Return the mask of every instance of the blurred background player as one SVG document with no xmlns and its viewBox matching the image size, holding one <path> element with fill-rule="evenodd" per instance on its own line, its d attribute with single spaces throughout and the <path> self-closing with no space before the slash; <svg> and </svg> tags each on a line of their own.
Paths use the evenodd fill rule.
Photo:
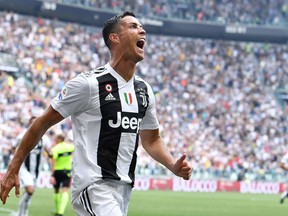
<svg viewBox="0 0 288 216">
<path fill-rule="evenodd" d="M 24 187 L 25 190 L 23 195 L 21 199 L 20 198 L 19 206 L 17 214 L 17 216 L 28 216 L 28 210 L 29 206 L 31 203 L 31 199 L 35 189 L 36 182 L 39 172 L 41 163 L 41 159 L 43 154 L 43 149 L 47 152 L 50 145 L 49 139 L 45 136 L 43 136 L 35 147 L 30 153 L 25 160 L 20 169 L 20 170 L 19 174 L 21 183 Z M 12 151 L 15 152 L 23 136 L 25 131 L 24 131 L 18 135 L 15 140 L 12 147 Z M 32 116 L 29 120 L 29 125 L 31 125 L 36 118 L 36 116 Z"/>
<path fill-rule="evenodd" d="M 280 166 L 284 171 L 288 171 L 288 152 L 286 152 L 282 158 L 280 162 Z M 281 195 L 280 203 L 283 204 L 285 199 L 287 198 L 288 194 L 288 190 L 286 187 L 286 189 Z"/>
<path fill-rule="evenodd" d="M 65 210 L 69 201 L 69 191 L 71 178 L 72 160 L 72 154 L 74 151 L 74 145 L 69 143 L 65 143 L 65 136 L 58 134 L 55 138 L 56 145 L 52 148 L 51 163 L 51 167 L 52 173 L 50 181 L 54 186 L 54 194 L 55 212 L 55 216 L 60 216 L 64 215 Z M 62 188 L 61 193 L 60 192 L 60 187 Z"/>
</svg>

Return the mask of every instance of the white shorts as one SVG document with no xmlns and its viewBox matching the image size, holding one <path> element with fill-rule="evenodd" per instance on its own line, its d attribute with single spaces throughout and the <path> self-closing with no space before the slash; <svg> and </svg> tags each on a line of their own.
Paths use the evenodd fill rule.
<svg viewBox="0 0 288 216">
<path fill-rule="evenodd" d="M 132 185 L 122 183 L 122 182 L 115 180 L 110 180 L 104 179 L 106 180 L 99 180 L 95 182 L 83 190 L 72 202 L 73 207 L 75 212 L 78 216 L 92 216 L 90 215 L 97 216 L 126 216 L 128 212 L 128 206 L 132 189 Z"/>
<path fill-rule="evenodd" d="M 35 186 L 36 182 L 36 177 L 33 176 L 26 168 L 22 166 L 20 169 L 19 174 L 20 179 L 21 183 L 21 185 L 25 187 L 28 186 Z"/>
</svg>

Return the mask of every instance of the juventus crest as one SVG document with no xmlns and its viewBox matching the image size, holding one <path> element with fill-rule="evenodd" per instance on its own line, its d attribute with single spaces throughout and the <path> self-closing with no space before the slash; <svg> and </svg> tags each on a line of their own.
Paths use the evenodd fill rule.
<svg viewBox="0 0 288 216">
<path fill-rule="evenodd" d="M 142 104 L 144 108 L 145 106 L 145 109 L 148 105 L 147 93 L 145 89 L 141 88 L 138 89 L 139 93 L 139 94 L 142 99 Z"/>
</svg>

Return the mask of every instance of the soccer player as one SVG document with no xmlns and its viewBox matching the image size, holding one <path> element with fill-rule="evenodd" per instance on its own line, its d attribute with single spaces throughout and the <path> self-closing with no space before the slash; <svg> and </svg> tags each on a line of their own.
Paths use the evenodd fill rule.
<svg viewBox="0 0 288 216">
<path fill-rule="evenodd" d="M 288 151 L 282 158 L 280 162 L 280 166 L 283 170 L 288 171 Z M 287 189 L 281 194 L 280 203 L 283 204 L 284 202 L 284 201 L 288 196 L 288 189 Z"/>
<path fill-rule="evenodd" d="M 38 143 L 34 148 L 29 154 L 22 165 L 20 169 L 19 174 L 21 182 L 24 187 L 25 191 L 21 199 L 20 199 L 18 211 L 17 215 L 20 216 L 27 216 L 28 214 L 28 209 L 31 202 L 31 199 L 35 189 L 36 182 L 39 172 L 43 150 L 48 151 L 48 149 L 50 145 L 49 141 L 47 137 L 43 136 L 38 142 Z M 14 153 L 21 141 L 24 134 L 24 133 L 25 132 L 21 133 L 16 137 L 15 141 L 12 146 L 12 150 Z M 29 120 L 29 126 L 36 118 L 36 116 L 32 116 Z"/>
<path fill-rule="evenodd" d="M 69 192 L 71 176 L 72 162 L 72 154 L 74 151 L 74 145 L 69 143 L 64 142 L 66 138 L 60 134 L 55 136 L 55 141 L 56 145 L 52 149 L 51 167 L 52 173 L 50 181 L 54 186 L 54 194 L 55 212 L 55 216 L 63 216 L 66 208 L 69 201 Z M 61 194 L 60 191 L 60 186 L 61 188 Z"/>
<path fill-rule="evenodd" d="M 15 194 L 19 195 L 18 172 L 20 165 L 26 156 L 48 128 L 71 115 L 73 126 L 73 134 L 75 149 L 73 157 L 72 180 L 72 205 L 77 215 L 120 216 L 127 215 L 129 201 L 135 177 L 134 173 L 136 164 L 138 142 L 140 137 L 143 146 L 150 156 L 165 166 L 176 175 L 186 180 L 190 179 L 192 170 L 184 154 L 177 159 L 174 158 L 160 136 L 159 131 L 159 123 L 156 116 L 155 99 L 150 85 L 135 74 L 137 63 L 144 59 L 144 51 L 146 40 L 146 31 L 132 12 L 124 12 L 106 21 L 102 30 L 104 40 L 111 53 L 111 59 L 106 65 L 82 74 L 67 82 L 59 95 L 52 100 L 51 104 L 47 109 L 30 127 L 24 137 L 1 183 L 0 197 L 4 205 L 11 189 L 15 186 Z"/>
</svg>

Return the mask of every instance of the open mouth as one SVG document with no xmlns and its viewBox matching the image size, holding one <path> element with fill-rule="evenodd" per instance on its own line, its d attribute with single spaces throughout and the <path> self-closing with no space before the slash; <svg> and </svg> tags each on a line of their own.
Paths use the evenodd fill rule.
<svg viewBox="0 0 288 216">
<path fill-rule="evenodd" d="M 138 48 L 143 49 L 145 44 L 145 40 L 143 39 L 139 39 L 141 40 L 138 40 L 136 45 L 137 45 Z"/>
</svg>

